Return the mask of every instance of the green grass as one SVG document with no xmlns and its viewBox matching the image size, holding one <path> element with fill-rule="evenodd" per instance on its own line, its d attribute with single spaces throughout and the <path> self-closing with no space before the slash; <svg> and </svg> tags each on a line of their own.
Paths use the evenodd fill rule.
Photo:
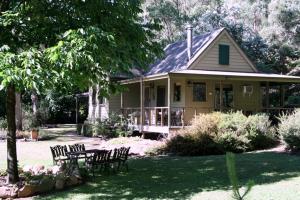
<svg viewBox="0 0 300 200">
<path fill-rule="evenodd" d="M 159 157 L 153 158 L 131 159 L 129 163 L 130 168 L 129 172 L 123 172 L 113 175 L 99 175 L 84 185 L 60 192 L 35 197 L 35 199 L 127 199 L 199 199 L 208 200 L 231 199 L 231 193 L 224 156 L 204 156 L 200 157 Z M 252 153 L 240 154 L 236 156 L 237 168 L 241 184 L 245 184 L 249 179 L 253 179 L 256 185 L 250 193 L 249 199 L 258 200 L 274 200 L 297 199 L 300 195 L 300 157 L 286 154 L 282 154 L 267 152 L 261 153 Z M 81 142 L 89 143 L 94 140 L 72 136 L 66 136 L 70 133 L 74 132 L 74 128 L 70 127 L 62 127 L 55 129 L 47 130 L 50 136 L 51 140 L 35 142 L 17 142 L 18 157 L 20 166 L 27 164 L 42 164 L 47 166 L 52 165 L 52 158 L 49 147 L 58 144 L 65 144 Z M 6 169 L 6 142 L 0 142 L 0 169 Z"/>
<path fill-rule="evenodd" d="M 115 175 L 99 175 L 88 183 L 82 186 L 61 192 L 55 193 L 45 196 L 36 197 L 36 199 L 97 199 L 101 198 L 106 199 L 231 199 L 231 191 L 229 191 L 229 182 L 226 171 L 225 156 L 205 156 L 203 157 L 168 157 L 154 158 L 134 159 L 130 160 L 130 171 L 119 173 Z M 267 152 L 263 153 L 255 153 L 241 154 L 236 157 L 239 179 L 243 185 L 250 179 L 254 180 L 256 184 L 250 194 L 250 199 L 294 199 L 300 194 L 300 158 L 295 156 Z"/>
<path fill-rule="evenodd" d="M 50 140 L 46 140 L 35 142 L 25 142 L 17 141 L 17 154 L 20 167 L 27 165 L 31 165 L 38 164 L 48 166 L 52 165 L 52 156 L 50 150 L 50 146 L 69 144 L 73 143 L 77 141 L 80 142 L 80 138 L 76 137 L 66 137 L 65 135 L 70 133 L 74 133 L 75 129 L 74 127 L 66 126 L 60 126 L 60 127 L 49 130 L 44 129 L 40 130 L 40 134 L 43 138 L 52 139 Z M 0 141 L 0 170 L 6 169 L 6 158 L 7 154 L 6 147 L 6 141 Z"/>
</svg>

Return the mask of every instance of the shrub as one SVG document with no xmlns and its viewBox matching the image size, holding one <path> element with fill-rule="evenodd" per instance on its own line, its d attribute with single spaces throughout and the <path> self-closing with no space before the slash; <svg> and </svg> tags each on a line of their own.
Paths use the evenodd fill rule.
<svg viewBox="0 0 300 200">
<path fill-rule="evenodd" d="M 126 119 L 121 116 L 116 114 L 117 113 L 111 113 L 107 119 L 101 120 L 99 119 L 94 122 L 92 122 L 86 121 L 82 126 L 81 131 L 82 135 L 87 136 L 91 136 L 95 137 L 99 136 L 107 138 L 112 138 L 122 136 L 128 136 L 130 132 L 128 128 L 128 124 Z"/>
<path fill-rule="evenodd" d="M 288 115 L 282 115 L 280 118 L 280 123 L 278 129 L 278 131 L 284 141 L 289 149 L 294 150 L 299 150 L 300 148 L 300 109 L 296 109 L 292 114 Z"/>
<path fill-rule="evenodd" d="M 176 136 L 167 141 L 165 150 L 168 152 L 175 153 L 181 155 L 203 155 L 223 153 L 227 151 L 236 152 L 243 152 L 258 149 L 268 148 L 276 144 L 278 140 L 273 127 L 271 127 L 271 123 L 268 116 L 264 114 L 258 114 L 247 117 L 241 112 L 234 112 L 226 113 L 214 112 L 216 113 L 205 114 L 201 114 L 195 117 L 190 126 L 180 131 L 180 133 Z"/>
<path fill-rule="evenodd" d="M 229 131 L 224 133 L 219 137 L 218 138 L 218 142 L 223 149 L 224 152 L 228 151 L 238 153 L 244 152 L 248 150 L 249 148 L 249 140 L 243 135 L 238 136 L 235 132 L 233 132 Z"/>
<path fill-rule="evenodd" d="M 225 132 L 223 133 L 229 132 L 227 131 L 233 132 L 238 135 L 241 135 L 246 133 L 246 131 L 245 129 L 247 125 L 247 117 L 240 111 L 235 112 L 225 113 L 221 114 L 221 119 L 219 125 L 218 123 L 219 132 Z"/>
<path fill-rule="evenodd" d="M 248 117 L 247 124 L 247 138 L 249 139 L 250 143 L 250 148 L 253 149 L 260 149 L 272 147 L 277 144 L 278 144 L 279 138 L 277 134 L 276 135 L 276 130 L 275 128 L 271 126 L 271 122 L 268 115 L 266 114 L 255 114 L 257 115 L 252 115 Z"/>
<path fill-rule="evenodd" d="M 173 153 L 180 155 L 185 155 L 192 156 L 203 155 L 218 154 L 223 153 L 222 150 L 219 145 L 215 142 L 213 136 L 208 134 L 204 133 L 196 136 L 194 135 L 186 134 L 182 135 L 178 135 L 173 138 L 167 142 L 165 151 Z"/>
</svg>

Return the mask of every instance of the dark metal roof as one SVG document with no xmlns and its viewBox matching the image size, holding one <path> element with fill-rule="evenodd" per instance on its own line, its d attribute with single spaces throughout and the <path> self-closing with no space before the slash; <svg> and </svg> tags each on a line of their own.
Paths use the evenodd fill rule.
<svg viewBox="0 0 300 200">
<path fill-rule="evenodd" d="M 173 72 L 174 71 L 182 70 L 186 69 L 188 61 L 187 46 L 187 42 L 188 41 L 185 40 L 177 42 L 168 45 L 164 50 L 164 56 L 162 59 L 158 60 L 153 64 L 149 66 L 149 71 L 144 74 L 146 75 L 151 75 L 161 73 Z M 217 36 L 221 29 L 219 29 L 203 35 L 194 36 L 193 39 L 192 56 L 193 56 L 200 50 L 205 46 L 205 44 L 213 38 Z"/>
</svg>

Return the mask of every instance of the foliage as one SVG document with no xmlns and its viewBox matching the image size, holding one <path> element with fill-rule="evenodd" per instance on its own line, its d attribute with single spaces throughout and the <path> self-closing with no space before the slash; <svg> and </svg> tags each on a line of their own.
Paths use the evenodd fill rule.
<svg viewBox="0 0 300 200">
<path fill-rule="evenodd" d="M 247 120 L 247 134 L 246 136 L 249 141 L 250 148 L 255 149 L 262 149 L 271 147 L 277 144 L 279 140 L 279 137 L 276 131 L 275 127 L 272 127 L 271 122 L 268 115 L 261 113 L 263 114 L 251 115 L 249 116 Z"/>
<path fill-rule="evenodd" d="M 94 133 L 95 135 L 99 135 L 107 137 L 113 137 L 128 136 L 129 133 L 127 120 L 121 115 L 116 114 L 118 113 L 110 113 L 108 118 L 103 120 L 104 121 L 98 121 L 95 126 L 95 130 Z"/>
<path fill-rule="evenodd" d="M 23 129 L 29 131 L 33 129 L 38 129 L 44 121 L 43 118 L 43 113 L 39 111 L 35 114 L 29 109 L 25 107 L 23 110 L 23 112 L 22 119 L 23 117 L 22 123 Z"/>
<path fill-rule="evenodd" d="M 121 0 L 115 1 L 97 1 L 93 0 L 83 1 L 68 1 L 55 0 L 47 1 L 33 0 L 31 1 L 1 1 L 0 10 L 0 90 L 6 89 L 8 100 L 7 108 L 13 109 L 15 91 L 32 91 L 40 93 L 50 88 L 56 88 L 67 91 L 73 88 L 85 89 L 93 84 L 101 84 L 101 92 L 106 95 L 115 92 L 119 89 L 118 83 L 109 81 L 109 77 L 119 74 L 130 74 L 132 67 L 140 69 L 152 62 L 161 52 L 160 44 L 153 40 L 153 31 L 160 29 L 155 21 L 141 23 L 140 12 L 141 2 Z M 8 161 L 13 163 L 8 165 L 9 169 L 9 183 L 17 182 L 18 178 L 15 134 L 15 117 L 13 112 L 8 114 L 10 140 L 8 140 Z"/>
<path fill-rule="evenodd" d="M 299 74 L 300 55 L 299 51 L 300 33 L 299 23 L 300 13 L 300 6 L 299 1 L 273 0 L 264 1 L 256 0 L 217 0 L 207 1 L 185 0 L 146 0 L 144 4 L 144 9 L 146 12 L 146 19 L 152 19 L 159 18 L 163 28 L 156 37 L 163 43 L 166 44 L 185 37 L 185 27 L 187 23 L 191 23 L 194 27 L 196 33 L 200 34 L 222 27 L 226 27 L 227 29 L 261 71 L 272 72 L 287 73 L 293 71 L 294 74 Z"/>
<path fill-rule="evenodd" d="M 193 135 L 188 135 L 190 134 L 183 135 L 179 135 L 167 142 L 166 147 L 166 151 L 168 152 L 175 153 L 179 155 L 185 155 L 192 156 L 205 155 L 218 154 L 222 153 L 222 151 L 219 145 L 215 142 L 213 137 L 210 135 L 206 133 L 201 133 L 203 134 Z"/>
<path fill-rule="evenodd" d="M 4 118 L 0 118 L 0 129 L 7 129 L 7 120 Z"/>
<path fill-rule="evenodd" d="M 233 198 L 237 200 L 243 200 L 248 195 L 252 188 L 254 184 L 254 181 L 248 181 L 247 186 L 243 194 L 240 193 L 240 188 L 237 175 L 236 168 L 235 156 L 233 153 L 227 152 L 226 155 L 226 162 L 229 179 L 232 186 L 233 194 Z"/>
<path fill-rule="evenodd" d="M 225 151 L 229 151 L 239 153 L 249 150 L 249 143 L 250 141 L 244 136 L 246 135 L 237 135 L 236 132 L 230 131 L 226 132 L 225 132 L 220 135 L 217 140 L 220 145 Z"/>
<path fill-rule="evenodd" d="M 272 127 L 268 116 L 264 114 L 251 115 L 247 117 L 239 111 L 237 112 L 222 113 L 218 112 L 207 114 L 201 114 L 193 119 L 191 126 L 184 129 L 177 135 L 170 139 L 166 144 L 165 151 L 175 153 L 181 155 L 198 155 L 219 154 L 227 151 L 236 152 L 244 152 L 252 150 L 269 148 L 278 143 L 278 137 L 275 133 L 275 129 Z"/>
<path fill-rule="evenodd" d="M 300 148 L 300 109 L 298 109 L 289 115 L 285 114 L 280 117 L 280 123 L 278 128 L 278 132 L 279 132 L 283 140 L 286 144 L 289 149 L 294 150 L 299 150 Z"/>
</svg>

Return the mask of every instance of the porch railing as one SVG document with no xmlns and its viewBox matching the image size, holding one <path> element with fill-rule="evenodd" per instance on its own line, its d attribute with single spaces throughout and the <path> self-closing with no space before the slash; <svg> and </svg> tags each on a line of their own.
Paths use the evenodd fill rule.
<svg viewBox="0 0 300 200">
<path fill-rule="evenodd" d="M 196 115 L 200 113 L 206 112 L 210 112 L 213 110 L 209 108 L 186 107 L 171 107 L 170 115 L 170 126 L 173 127 L 180 127 L 188 125 L 191 119 Z M 144 107 L 144 118 L 143 125 L 152 126 L 168 126 L 168 119 L 169 111 L 168 113 L 169 108 L 167 107 Z M 140 125 L 141 119 L 141 111 L 140 107 L 133 107 L 131 108 L 123 108 L 122 111 L 123 115 L 129 120 L 129 124 L 132 125 Z"/>
</svg>

